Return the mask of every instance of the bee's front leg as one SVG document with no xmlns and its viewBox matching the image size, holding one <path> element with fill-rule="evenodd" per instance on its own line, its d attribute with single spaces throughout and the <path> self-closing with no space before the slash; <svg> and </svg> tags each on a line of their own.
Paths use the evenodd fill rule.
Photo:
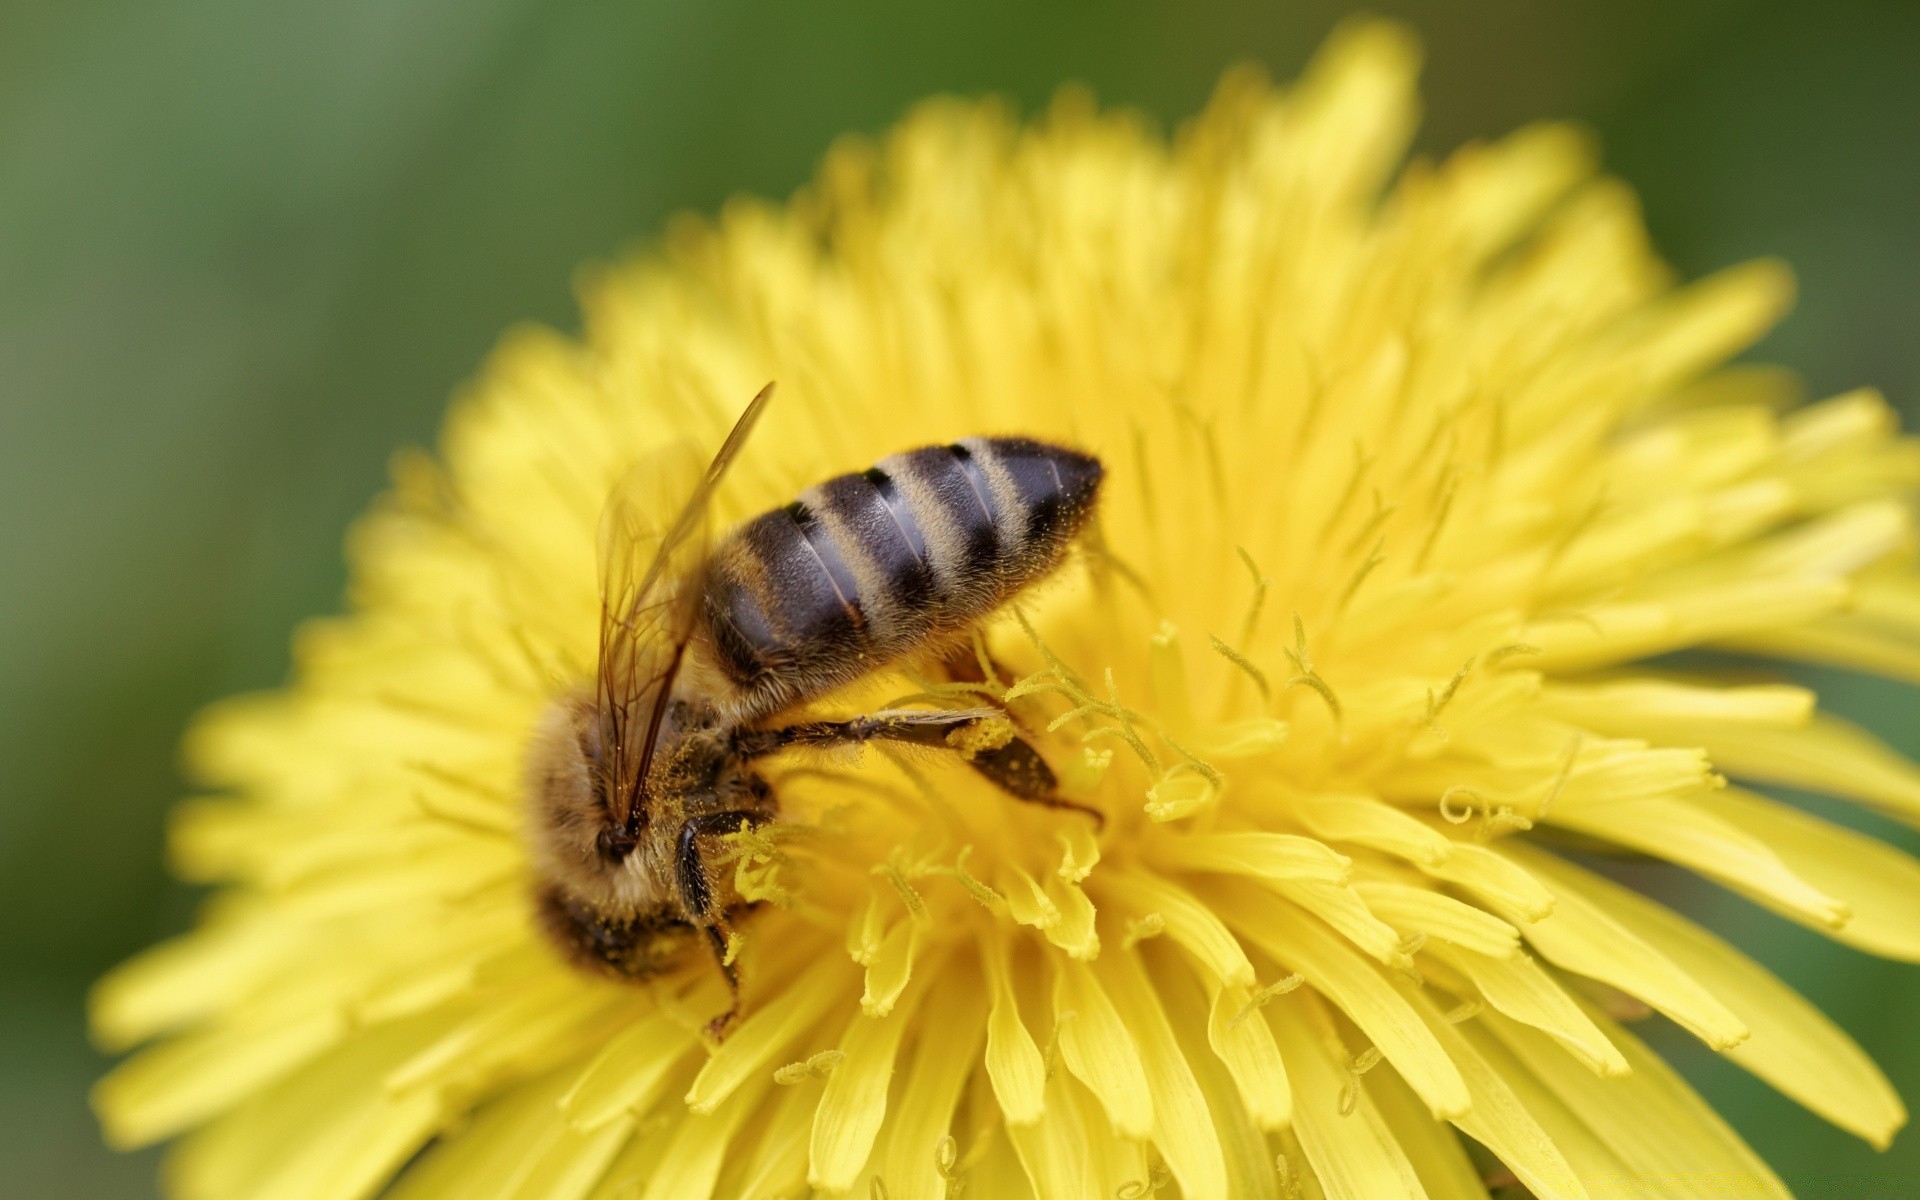
<svg viewBox="0 0 1920 1200">
<path fill-rule="evenodd" d="M 738 1015 L 740 1007 L 740 984 L 737 970 L 730 960 L 728 931 L 723 915 L 714 902 L 714 889 L 700 845 L 701 838 L 739 831 L 743 823 L 752 826 L 764 819 L 764 814 L 745 810 L 728 810 L 701 814 L 687 818 L 680 827 L 676 850 L 676 870 L 683 907 L 692 921 L 703 929 L 716 963 L 728 985 L 730 998 L 729 1008 L 709 1023 L 708 1030 L 715 1038 L 722 1037 Z"/>
</svg>

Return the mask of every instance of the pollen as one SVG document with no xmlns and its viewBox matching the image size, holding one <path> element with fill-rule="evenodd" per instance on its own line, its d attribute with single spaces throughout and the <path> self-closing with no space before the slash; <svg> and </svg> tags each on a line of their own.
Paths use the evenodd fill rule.
<svg viewBox="0 0 1920 1200">
<path fill-rule="evenodd" d="M 1911 565 L 1920 450 L 1873 391 L 1784 406 L 1780 373 L 1731 362 L 1784 314 L 1794 285 L 1773 261 L 1678 285 L 1582 134 L 1550 123 L 1408 168 L 1418 50 L 1396 25 L 1345 26 L 1291 86 L 1238 70 L 1171 140 L 1070 90 L 1028 124 L 993 103 L 931 100 L 878 141 L 845 140 L 788 204 L 741 200 L 584 284 L 584 333 L 515 332 L 351 537 L 351 611 L 302 631 L 290 687 L 217 705 L 193 729 L 187 755 L 207 794 L 181 805 L 171 833 L 177 871 L 219 889 L 197 929 L 117 969 L 92 998 L 98 1040 L 130 1054 L 94 1094 L 108 1139 L 125 1147 L 174 1138 L 167 1178 L 182 1198 L 728 1200 L 807 1196 L 1376 1200 L 1480 1195 L 1510 1179 L 1544 1200 L 1582 1200 L 1684 1177 L 1774 1198 L 1785 1185 L 1631 1029 L 1656 1012 L 1822 1119 L 1883 1148 L 1907 1112 L 1867 1055 L 1804 998 L 1723 940 L 1567 853 L 1607 846 L 1673 863 L 1849 947 L 1920 962 L 1920 862 L 1776 797 L 1811 789 L 1920 826 L 1920 770 L 1776 673 L 1717 673 L 1726 658 L 1841 666 L 1920 684 L 1920 578 Z M 954 749 L 770 758 L 778 821 L 723 835 L 743 913 L 724 949 L 742 984 L 740 1016 L 722 1039 L 704 1033 L 728 991 L 710 956 L 633 985 L 583 975 L 540 938 L 521 814 L 528 734 L 558 691 L 589 678 L 596 657 L 595 520 L 622 473 L 670 440 L 713 445 L 767 379 L 781 387 L 712 514 L 723 527 L 909 447 L 1003 433 L 1079 448 L 1105 465 L 1100 509 L 1060 572 L 976 631 L 980 683 L 944 683 L 918 662 L 812 704 L 797 719 L 842 719 L 885 703 L 994 708 Z M 1070 808 L 1015 803 L 964 760 L 1020 736 L 1046 759 Z"/>
</svg>

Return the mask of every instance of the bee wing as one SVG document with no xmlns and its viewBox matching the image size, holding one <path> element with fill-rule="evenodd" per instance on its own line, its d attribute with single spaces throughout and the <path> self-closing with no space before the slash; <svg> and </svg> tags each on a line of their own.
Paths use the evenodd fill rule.
<svg viewBox="0 0 1920 1200">
<path fill-rule="evenodd" d="M 705 470 L 700 469 L 698 452 L 686 443 L 670 446 L 633 467 L 612 490 L 600 521 L 598 550 L 602 610 L 596 699 L 602 722 L 610 814 L 615 824 L 624 823 L 639 801 L 676 675 L 697 617 L 709 539 L 708 509 L 715 490 L 764 409 L 774 387 L 769 383 L 751 402 Z"/>
</svg>

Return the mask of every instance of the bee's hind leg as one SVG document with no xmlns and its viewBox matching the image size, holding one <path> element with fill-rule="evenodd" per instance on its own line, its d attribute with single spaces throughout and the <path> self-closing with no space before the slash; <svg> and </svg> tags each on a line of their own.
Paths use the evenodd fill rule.
<svg viewBox="0 0 1920 1200">
<path fill-rule="evenodd" d="M 772 730 L 753 731 L 751 744 L 742 744 L 741 753 L 749 758 L 790 746 L 825 748 L 883 740 L 963 753 L 970 766 L 1002 790 L 1020 801 L 1084 814 L 1094 820 L 1097 829 L 1104 828 L 1105 816 L 1100 810 L 1059 797 L 1056 776 L 1039 752 L 1017 733 L 996 746 L 968 746 L 966 734 L 983 721 L 1007 719 L 999 709 L 985 707 L 948 710 L 889 710 L 844 721 L 805 722 Z"/>
<path fill-rule="evenodd" d="M 691 816 L 681 824 L 676 845 L 676 871 L 683 904 L 688 914 L 703 930 L 716 963 L 728 986 L 730 999 L 728 1009 L 708 1023 L 708 1032 L 716 1038 L 723 1037 L 740 1013 L 740 983 L 738 973 L 730 955 L 729 930 L 714 901 L 713 888 L 700 847 L 700 838 L 735 832 L 745 823 L 750 826 L 762 822 L 765 814 L 742 810 L 729 810 Z"/>
</svg>

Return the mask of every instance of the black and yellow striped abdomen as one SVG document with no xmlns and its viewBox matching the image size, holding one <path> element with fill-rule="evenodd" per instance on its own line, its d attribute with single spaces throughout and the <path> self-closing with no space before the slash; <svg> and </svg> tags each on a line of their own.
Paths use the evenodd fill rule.
<svg viewBox="0 0 1920 1200">
<path fill-rule="evenodd" d="M 795 503 L 763 514 L 730 533 L 710 557 L 705 615 L 717 666 L 741 692 L 743 713 L 768 713 L 845 683 L 967 627 L 1052 570 L 1092 509 L 1104 471 L 1098 460 L 1059 446 L 1023 438 L 970 438 L 948 446 L 925 447 L 889 457 L 865 472 L 842 475 L 810 488 Z"/>
</svg>

